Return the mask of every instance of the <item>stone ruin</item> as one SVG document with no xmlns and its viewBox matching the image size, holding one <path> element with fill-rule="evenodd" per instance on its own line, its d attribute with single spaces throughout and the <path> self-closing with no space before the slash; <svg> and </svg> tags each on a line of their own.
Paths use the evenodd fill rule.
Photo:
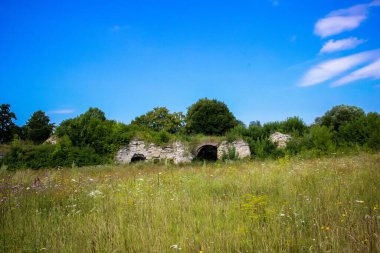
<svg viewBox="0 0 380 253">
<path fill-rule="evenodd" d="M 280 133 L 281 132 L 276 132 L 272 134 L 271 134 L 269 138 L 269 140 L 273 143 L 277 143 L 277 147 L 280 148 L 286 148 L 287 142 L 293 138 L 289 135 Z"/>
<path fill-rule="evenodd" d="M 116 163 L 121 164 L 126 164 L 137 161 L 147 160 L 155 162 L 162 161 L 170 161 L 175 164 L 184 163 L 188 163 L 196 159 L 205 160 L 217 160 L 222 158 L 224 154 L 228 154 L 229 150 L 234 149 L 239 159 L 250 157 L 251 153 L 248 144 L 241 140 L 230 142 L 225 141 L 219 142 L 201 142 L 194 150 L 190 150 L 190 148 L 181 141 L 176 141 L 165 146 L 159 146 L 152 143 L 147 144 L 141 140 L 132 140 L 129 144 L 118 151 L 115 158 Z"/>
</svg>

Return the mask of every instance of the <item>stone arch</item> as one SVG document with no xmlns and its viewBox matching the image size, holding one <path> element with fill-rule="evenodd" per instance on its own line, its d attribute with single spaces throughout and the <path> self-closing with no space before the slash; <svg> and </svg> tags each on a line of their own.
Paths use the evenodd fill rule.
<svg viewBox="0 0 380 253">
<path fill-rule="evenodd" d="M 215 143 L 203 143 L 203 144 L 198 146 L 195 153 L 195 160 L 200 160 L 205 161 L 203 160 L 210 161 L 216 161 L 218 158 L 218 145 Z"/>
<path fill-rule="evenodd" d="M 146 159 L 146 157 L 142 154 L 134 154 L 131 159 L 131 163 L 143 161 L 147 160 Z"/>
</svg>

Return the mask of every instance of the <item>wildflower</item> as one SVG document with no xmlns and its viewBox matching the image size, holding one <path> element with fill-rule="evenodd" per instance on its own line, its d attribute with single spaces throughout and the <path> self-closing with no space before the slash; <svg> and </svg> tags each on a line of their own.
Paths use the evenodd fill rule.
<svg viewBox="0 0 380 253">
<path fill-rule="evenodd" d="M 103 194 L 102 192 L 98 190 L 93 190 L 95 191 L 91 191 L 89 194 L 90 197 L 95 197 L 100 195 L 104 195 Z"/>
<path fill-rule="evenodd" d="M 355 200 L 356 203 L 364 203 L 364 201 L 362 200 Z"/>
<path fill-rule="evenodd" d="M 323 226 L 322 225 L 321 230 L 324 230 L 326 228 Z"/>
<path fill-rule="evenodd" d="M 286 215 L 283 213 L 278 214 L 282 217 L 284 217 Z"/>
<path fill-rule="evenodd" d="M 181 248 L 176 244 L 172 245 L 169 247 L 172 249 L 178 250 L 181 250 Z"/>
</svg>

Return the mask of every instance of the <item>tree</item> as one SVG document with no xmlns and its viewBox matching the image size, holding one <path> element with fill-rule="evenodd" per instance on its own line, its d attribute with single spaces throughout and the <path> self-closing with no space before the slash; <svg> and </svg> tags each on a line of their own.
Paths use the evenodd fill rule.
<svg viewBox="0 0 380 253">
<path fill-rule="evenodd" d="M 186 125 L 188 132 L 193 133 L 201 133 L 207 135 L 222 135 L 237 125 L 238 125 L 237 120 L 224 103 L 214 99 L 212 100 L 205 98 L 199 100 L 188 108 L 186 119 Z"/>
<path fill-rule="evenodd" d="M 329 128 L 325 126 L 315 125 L 314 125 L 310 128 L 310 132 L 306 137 L 305 135 L 306 141 L 310 143 L 309 144 L 308 146 L 312 148 L 315 153 L 319 156 L 320 155 L 327 154 L 333 152 L 335 148 L 335 145 L 333 141 L 333 134 Z"/>
<path fill-rule="evenodd" d="M 165 107 L 157 107 L 150 111 L 145 114 L 135 118 L 131 124 L 146 127 L 154 131 L 160 132 L 161 131 L 165 131 L 173 134 L 179 132 L 183 128 L 184 124 L 184 116 L 181 112 L 177 113 L 169 113 L 169 110 Z"/>
<path fill-rule="evenodd" d="M 333 128 L 337 132 L 341 126 L 353 121 L 365 115 L 364 111 L 360 108 L 355 106 L 340 105 L 334 107 L 330 110 L 326 112 L 323 116 L 318 118 L 315 120 L 317 124 Z"/>
<path fill-rule="evenodd" d="M 95 149 L 97 154 L 107 154 L 110 150 L 113 142 L 112 137 L 116 128 L 117 124 L 115 121 L 107 120 L 105 116 L 104 112 L 97 108 L 89 108 L 88 111 L 74 118 L 63 121 L 57 129 L 56 132 L 57 136 L 62 137 L 66 135 L 68 136 L 74 146 L 84 147 L 85 146 L 89 146 Z"/>
<path fill-rule="evenodd" d="M 17 119 L 15 113 L 11 112 L 10 109 L 10 105 L 8 104 L 2 104 L 0 107 L 0 144 L 3 143 L 11 141 L 13 136 L 14 131 L 16 126 L 13 121 Z"/>
<path fill-rule="evenodd" d="M 307 127 L 303 120 L 300 118 L 296 116 L 294 117 L 290 117 L 285 120 L 286 121 L 281 122 L 282 124 L 282 128 L 285 133 L 287 133 L 299 136 L 303 135 L 303 134 L 307 128 Z"/>
<path fill-rule="evenodd" d="M 50 119 L 43 111 L 39 110 L 39 111 L 34 112 L 31 117 L 28 121 L 26 125 L 27 139 L 31 140 L 32 142 L 36 144 L 40 144 L 50 137 L 52 133 L 54 126 L 55 125 L 50 123 Z"/>
</svg>

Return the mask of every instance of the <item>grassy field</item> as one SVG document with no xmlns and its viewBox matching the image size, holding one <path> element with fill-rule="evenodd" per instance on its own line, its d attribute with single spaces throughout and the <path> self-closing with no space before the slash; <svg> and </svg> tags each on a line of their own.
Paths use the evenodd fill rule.
<svg viewBox="0 0 380 253">
<path fill-rule="evenodd" d="M 184 166 L 137 164 L 129 166 L 108 166 L 40 171 L 25 170 L 13 172 L 2 170 L 0 174 L 0 252 L 200 252 L 302 252 L 380 252 L 380 154 L 361 154 L 357 156 L 308 160 L 282 159 L 276 161 L 203 164 L 193 164 Z"/>
</svg>

